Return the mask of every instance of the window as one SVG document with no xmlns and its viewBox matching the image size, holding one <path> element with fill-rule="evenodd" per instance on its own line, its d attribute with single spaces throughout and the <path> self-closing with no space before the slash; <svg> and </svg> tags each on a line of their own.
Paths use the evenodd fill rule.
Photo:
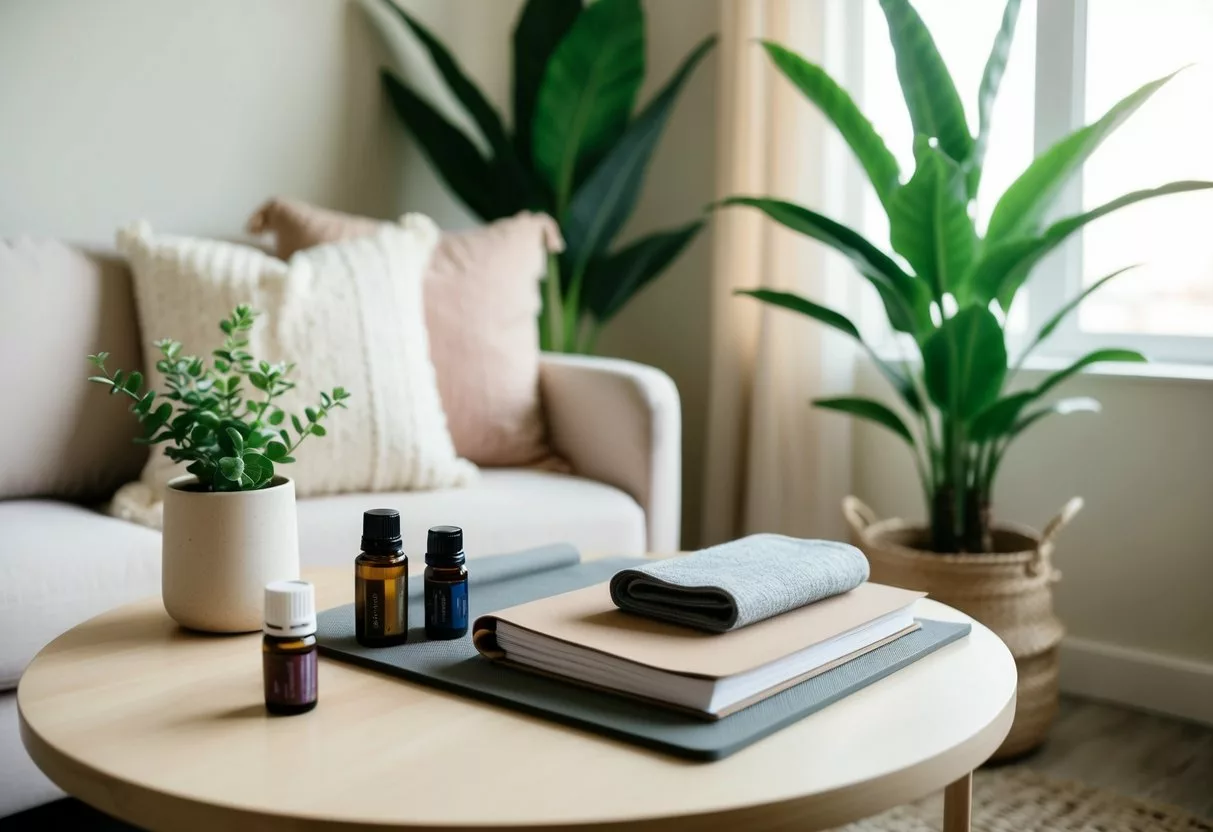
<svg viewBox="0 0 1213 832">
<path fill-rule="evenodd" d="M 1100 117 L 1114 103 L 1144 83 L 1191 63 L 1096 151 L 1059 203 L 1060 215 L 1076 214 L 1131 191 L 1184 179 L 1213 180 L 1213 66 L 1200 65 L 1213 46 L 1213 1 L 1191 0 L 1023 0 L 1011 56 L 993 116 L 992 139 L 976 207 L 979 230 L 983 227 L 997 198 L 1026 167 L 1034 155 L 1077 128 Z M 1142 264 L 1092 295 L 1044 347 L 1055 355 L 1072 355 L 1106 343 L 1143 349 L 1152 359 L 1213 362 L 1213 192 L 1194 192 L 1143 202 L 1091 223 L 1067 247 L 1040 265 L 1012 314 L 1012 332 L 1038 326 L 1066 300 L 1107 273 L 1135 263 Z M 972 127 L 977 123 L 976 96 L 986 58 L 1003 11 L 1004 0 L 914 0 L 954 77 Z M 856 85 L 862 107 L 905 168 L 912 169 L 911 128 L 900 91 L 884 18 L 874 2 L 850 4 L 852 42 L 862 42 L 862 77 Z M 859 222 L 872 239 L 887 246 L 888 223 L 874 195 L 866 194 Z"/>
</svg>

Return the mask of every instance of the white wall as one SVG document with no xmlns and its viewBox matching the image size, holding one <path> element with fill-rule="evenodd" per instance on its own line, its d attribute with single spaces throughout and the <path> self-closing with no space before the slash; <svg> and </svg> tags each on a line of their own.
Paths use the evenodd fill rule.
<svg viewBox="0 0 1213 832">
<path fill-rule="evenodd" d="M 1023 436 L 1007 455 L 994 497 L 996 517 L 1041 528 L 1071 496 L 1080 495 L 1087 501 L 1084 510 L 1059 538 L 1055 562 L 1064 578 L 1056 587 L 1057 611 L 1070 632 L 1063 663 L 1063 684 L 1071 689 L 1213 722 L 1213 475 L 1213 380 L 1085 375 L 1067 384 L 1065 394 L 1094 396 L 1104 404 L 1103 413 L 1050 418 Z M 853 453 L 855 490 L 882 516 L 923 517 L 922 500 L 913 467 L 901 441 L 866 423 L 856 427 Z M 859 375 L 859 393 L 890 400 L 882 379 L 866 364 Z M 1026 374 L 1026 380 L 1039 380 L 1039 374 Z"/>
<path fill-rule="evenodd" d="M 250 211 L 269 194 L 289 194 L 346 209 L 385 213 L 395 209 L 402 150 L 382 101 L 376 74 L 382 53 L 369 25 L 356 6 L 337 0 L 209 0 L 202 2 L 151 0 L 4 0 L 0 14 L 0 233 L 45 233 L 88 242 L 109 242 L 119 224 L 141 217 L 166 230 L 205 235 L 237 236 Z"/>
<path fill-rule="evenodd" d="M 104 245 L 122 223 L 144 217 L 163 232 L 241 237 L 243 223 L 260 201 L 273 194 L 290 195 L 339 209 L 387 218 L 409 209 L 431 213 L 445 228 L 466 227 L 475 221 L 447 192 L 389 110 L 377 76 L 379 65 L 390 62 L 459 121 L 427 58 L 413 40 L 385 43 L 355 0 L 4 0 L 0 5 L 0 236 L 31 232 Z M 685 530 L 698 529 L 699 476 L 707 379 L 708 317 L 706 285 L 710 247 L 706 231 L 657 284 L 644 291 L 604 334 L 599 350 L 661 366 L 675 378 L 683 397 L 686 489 Z M 690 221 L 712 197 L 715 59 L 708 58 L 685 89 L 651 168 L 642 201 L 621 239 Z M 501 111 L 509 113 L 512 26 L 522 0 L 403 0 L 450 48 Z M 717 26 L 717 0 L 649 0 L 648 78 L 640 100 L 647 101 L 694 45 Z"/>
</svg>

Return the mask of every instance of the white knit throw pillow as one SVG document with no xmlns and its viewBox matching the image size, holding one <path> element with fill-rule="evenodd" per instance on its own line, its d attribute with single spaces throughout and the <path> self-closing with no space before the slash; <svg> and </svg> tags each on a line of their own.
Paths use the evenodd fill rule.
<svg viewBox="0 0 1213 832">
<path fill-rule="evenodd" d="M 440 232 L 429 217 L 411 213 L 398 226 L 385 223 L 376 235 L 319 246 L 298 253 L 285 262 L 247 245 L 156 234 L 145 221 L 118 231 L 117 248 L 131 263 L 146 364 L 151 366 L 159 352 L 152 342 L 165 337 L 183 342 L 183 353 L 209 357 L 224 337 L 217 324 L 242 302 L 260 313 L 246 348 L 258 359 L 294 362 L 296 388 L 276 401 L 289 413 L 302 413 L 304 406 L 317 406 L 321 393 L 340 385 L 352 394 L 347 410 L 334 410 L 326 420 L 327 436 L 308 438 L 297 451 L 297 462 L 282 467 L 280 473 L 294 478 L 299 496 L 341 492 L 429 489 L 463 485 L 475 478 L 476 467 L 455 454 L 429 354 L 422 296 L 422 278 Z M 112 502 L 112 513 L 152 526 L 160 526 L 162 492 L 168 480 L 185 472 L 155 447 L 139 482 L 122 487 Z M 157 372 L 146 374 L 155 385 L 164 382 Z"/>
</svg>

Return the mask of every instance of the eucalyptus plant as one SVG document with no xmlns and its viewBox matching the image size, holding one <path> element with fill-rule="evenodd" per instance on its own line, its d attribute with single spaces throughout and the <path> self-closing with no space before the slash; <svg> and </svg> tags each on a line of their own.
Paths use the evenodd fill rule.
<svg viewBox="0 0 1213 832">
<path fill-rule="evenodd" d="M 296 365 L 256 360 L 246 349 L 256 314 L 248 305 L 240 305 L 218 325 L 225 336 L 221 347 L 213 351 L 209 368 L 204 358 L 182 354 L 183 344 L 167 338 L 154 343 L 161 354 L 154 367 L 164 378 L 167 392 L 160 394 L 146 388 L 140 371 L 106 370 L 107 352 L 87 356 L 100 373 L 87 380 L 107 386 L 111 395 L 122 395 L 134 401 L 130 408 L 143 427 L 143 435 L 134 441 L 150 445 L 165 443 L 164 453 L 175 462 L 188 462 L 187 471 L 195 476 L 203 489 L 210 491 L 237 491 L 263 488 L 273 483 L 276 466 L 295 462 L 294 453 L 309 436 L 325 437 L 323 422 L 334 408 L 344 409 L 350 394 L 341 387 L 320 394 L 319 406 L 304 408 L 304 419 L 291 414 L 289 428 L 284 426 L 288 415 L 274 402 L 296 386 L 288 377 Z M 246 383 L 257 392 L 246 398 Z"/>
<path fill-rule="evenodd" d="M 549 213 L 559 224 L 566 246 L 562 255 L 549 257 L 540 337 L 544 349 L 569 352 L 592 352 L 598 330 L 643 287 L 663 272 L 700 231 L 704 222 L 698 218 L 674 229 L 650 234 L 619 248 L 612 245 L 636 205 L 648 165 L 682 86 L 715 42 L 707 37 L 689 54 L 667 83 L 644 107 L 634 112 L 645 73 L 645 19 L 640 0 L 597 0 L 583 7 L 582 0 L 527 0 L 513 30 L 513 129 L 508 131 L 499 113 L 436 37 L 393 0 L 378 0 L 399 17 L 427 52 L 447 87 L 475 124 L 480 136 L 468 136 L 394 73 L 383 69 L 382 79 L 393 108 L 449 189 L 477 216 L 487 222 L 527 210 Z"/>
<path fill-rule="evenodd" d="M 993 106 L 1011 48 L 1020 2 L 1009 0 L 980 82 L 977 132 L 970 130 L 960 96 L 926 26 L 908 0 L 880 0 L 894 51 L 896 68 L 913 129 L 914 168 L 906 178 L 884 141 L 845 90 L 820 67 L 774 42 L 761 43 L 775 67 L 831 120 L 863 168 L 889 218 L 891 256 L 857 232 L 806 207 L 766 197 L 734 196 L 723 203 L 756 207 L 780 223 L 839 251 L 877 291 L 890 326 L 909 344 L 902 361 L 887 360 L 863 339 L 854 323 L 839 312 L 792 293 L 753 288 L 741 293 L 806 315 L 857 340 L 896 391 L 908 419 L 876 400 L 854 397 L 819 399 L 814 405 L 872 421 L 902 438 L 913 452 L 929 513 L 932 549 L 939 552 L 991 552 L 990 497 L 1002 460 L 1013 441 L 1049 415 L 1098 410 L 1098 402 L 1088 398 L 1048 399 L 1056 387 L 1097 362 L 1140 362 L 1146 359 L 1135 350 L 1095 349 L 1026 389 L 1007 389 L 1026 359 L 1087 296 L 1127 270 L 1121 269 L 1095 282 L 1060 307 L 1012 361 L 1004 332 L 1006 314 L 1036 264 L 1088 223 L 1128 205 L 1164 195 L 1209 188 L 1213 182 L 1179 181 L 1127 194 L 1081 214 L 1050 220 L 1058 195 L 1100 144 L 1173 76 L 1160 77 L 1129 94 L 1096 121 L 1073 132 L 1039 155 L 997 200 L 984 231 L 974 225 L 974 205 L 990 135 Z"/>
</svg>

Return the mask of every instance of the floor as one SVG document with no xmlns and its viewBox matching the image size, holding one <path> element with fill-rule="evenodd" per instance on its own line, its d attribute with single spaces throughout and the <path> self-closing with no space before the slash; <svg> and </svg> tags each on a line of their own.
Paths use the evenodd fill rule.
<svg viewBox="0 0 1213 832">
<path fill-rule="evenodd" d="M 1120 793 L 1178 806 L 1196 815 L 1213 819 L 1213 728 L 1207 726 L 1078 699 L 1063 699 L 1061 713 L 1046 746 L 1022 762 L 1034 770 L 1053 777 L 1076 780 Z"/>
<path fill-rule="evenodd" d="M 1083 782 L 1133 796 L 1178 806 L 1196 815 L 1213 819 L 1213 728 L 1084 700 L 1065 698 L 1060 715 L 1047 746 L 1019 763 L 1050 776 Z M 109 818 L 74 800 L 64 800 L 0 821 L 0 832 L 40 832 L 47 829 L 70 829 L 82 832 L 138 832 L 131 827 Z M 1044 832 L 1048 830 L 1025 830 L 1021 832 Z"/>
</svg>

